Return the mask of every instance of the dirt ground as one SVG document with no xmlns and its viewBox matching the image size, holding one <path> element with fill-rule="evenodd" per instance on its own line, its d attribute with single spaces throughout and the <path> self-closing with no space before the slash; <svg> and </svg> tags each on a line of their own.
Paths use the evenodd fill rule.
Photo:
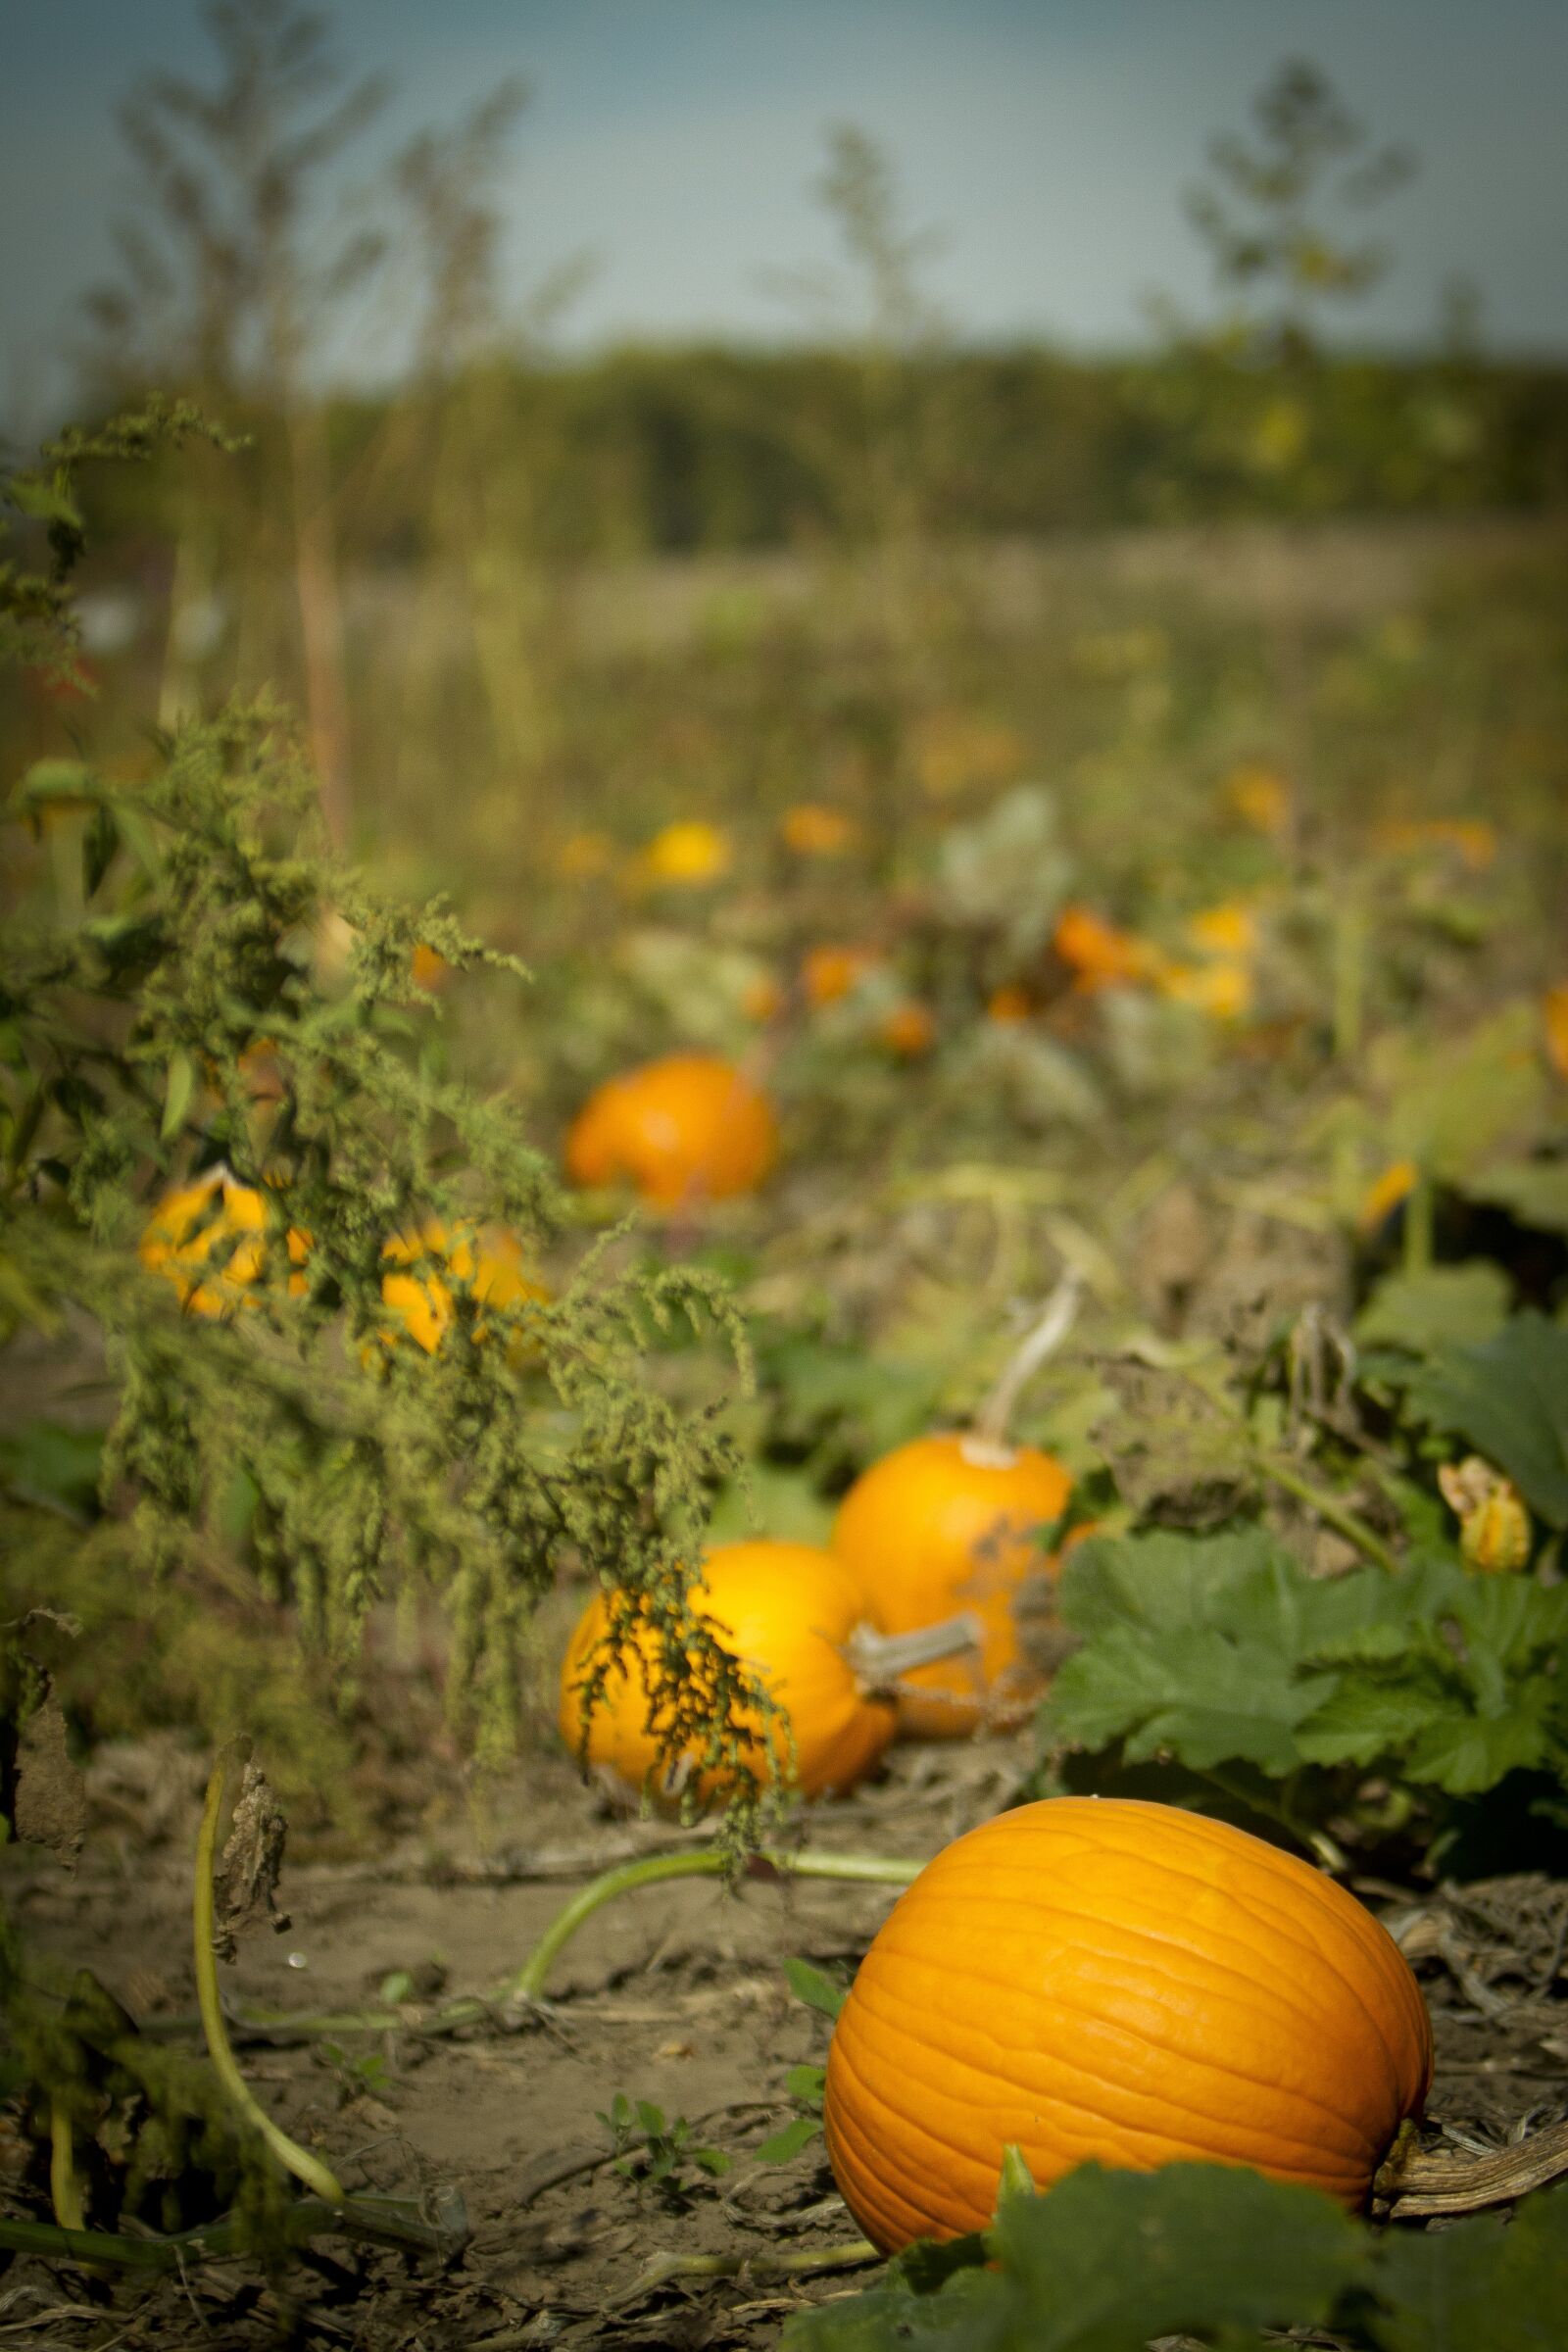
<svg viewBox="0 0 1568 2352">
<path fill-rule="evenodd" d="M 235 2032 L 248 2081 L 292 2134 L 326 2155 L 350 2190 L 422 2198 L 427 2213 L 465 2211 L 470 2238 L 451 2264 L 324 2241 L 292 2273 L 286 2293 L 241 2263 L 203 2264 L 177 2279 L 101 2284 L 69 2268 L 18 2259 L 0 2278 L 3 2341 L 78 2352 L 278 2342 L 397 2352 L 652 2344 L 714 2351 L 772 2343 L 791 2309 L 863 2282 L 866 2268 L 781 2278 L 778 2257 L 846 2245 L 856 2235 L 814 2141 L 785 2165 L 760 2164 L 750 2151 L 791 2118 L 787 2070 L 824 2055 L 827 2022 L 791 1995 L 779 1965 L 791 1953 L 848 1974 L 896 1895 L 891 1887 L 701 1879 L 642 1887 L 593 1916 L 560 1957 L 538 2008 L 437 2038 L 410 2029 L 326 2042 Z M 224 1981 L 237 2009 L 329 2010 L 371 2003 L 394 1971 L 412 1978 L 411 2012 L 494 1986 L 517 1968 L 570 1893 L 612 1863 L 699 1841 L 663 1823 L 616 1818 L 560 1758 L 535 1757 L 515 1781 L 491 1789 L 483 1831 L 461 1812 L 367 1860 L 299 1862 L 284 1872 L 287 1932 L 250 1937 Z M 1531 1877 L 1381 1904 L 1420 1970 L 1437 2021 L 1440 2058 L 1427 2142 L 1480 2151 L 1568 2115 L 1568 2010 L 1559 1999 L 1568 1933 L 1568 1887 Z M 93 1833 L 75 1878 L 34 1849 L 6 1857 L 2 1892 L 30 1947 L 92 1969 L 144 2027 L 193 2011 L 188 1891 L 201 1762 L 172 1745 L 103 1751 L 89 1776 Z M 1026 1738 L 961 1747 L 901 1747 L 881 1783 L 808 1819 L 813 1847 L 919 1857 L 1010 1799 L 1028 1760 Z M 691 2121 L 694 2140 L 733 2159 L 721 2180 L 686 2165 L 675 2190 L 621 2175 L 601 2121 L 617 2091 Z M 717 2275 L 670 2275 L 669 2257 L 710 2257 Z"/>
</svg>

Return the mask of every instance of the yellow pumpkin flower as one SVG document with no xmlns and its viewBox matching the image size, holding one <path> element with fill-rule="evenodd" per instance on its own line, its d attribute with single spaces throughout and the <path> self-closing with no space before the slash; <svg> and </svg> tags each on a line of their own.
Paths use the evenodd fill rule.
<svg viewBox="0 0 1568 2352">
<path fill-rule="evenodd" d="M 1155 973 L 1157 987 L 1171 1000 L 1186 1004 L 1219 1021 L 1240 1020 L 1251 1007 L 1253 988 L 1252 977 L 1247 966 L 1236 961 L 1215 959 L 1198 967 L 1167 962 Z"/>
<path fill-rule="evenodd" d="M 1514 1484 L 1481 1457 L 1473 1454 L 1458 1464 L 1440 1465 L 1437 1480 L 1444 1497 L 1460 1522 L 1460 1548 L 1466 1565 L 1483 1573 L 1510 1573 L 1525 1567 L 1534 1536 L 1528 1511 Z"/>
<path fill-rule="evenodd" d="M 1258 927 L 1255 913 L 1240 901 L 1227 901 L 1202 910 L 1191 917 L 1186 926 L 1186 934 L 1192 945 L 1204 955 L 1244 961 L 1256 954 L 1258 945 Z"/>
<path fill-rule="evenodd" d="M 1362 1233 L 1371 1233 L 1383 1224 L 1387 1217 L 1410 1196 L 1419 1181 L 1419 1170 L 1414 1160 L 1402 1158 L 1390 1164 L 1377 1176 L 1362 1198 L 1356 1212 L 1356 1225 Z"/>
<path fill-rule="evenodd" d="M 732 862 L 733 853 L 729 838 L 721 829 L 705 820 L 684 820 L 664 826 L 645 848 L 637 863 L 641 879 L 654 884 L 685 887 L 709 883 L 723 874 Z"/>
</svg>

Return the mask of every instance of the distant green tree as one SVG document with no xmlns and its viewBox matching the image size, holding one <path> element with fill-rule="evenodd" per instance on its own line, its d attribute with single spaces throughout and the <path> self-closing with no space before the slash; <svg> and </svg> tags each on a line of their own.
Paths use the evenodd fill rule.
<svg viewBox="0 0 1568 2352">
<path fill-rule="evenodd" d="M 1187 195 L 1188 214 L 1210 249 L 1220 286 L 1237 303 L 1257 350 L 1286 361 L 1314 349 L 1323 306 L 1356 299 L 1378 282 L 1390 264 L 1386 248 L 1342 226 L 1389 196 L 1412 175 L 1415 160 L 1401 146 L 1375 143 L 1318 68 L 1298 58 L 1281 64 L 1253 100 L 1255 140 L 1229 133 L 1214 137 L 1208 148 L 1209 177 Z"/>
</svg>

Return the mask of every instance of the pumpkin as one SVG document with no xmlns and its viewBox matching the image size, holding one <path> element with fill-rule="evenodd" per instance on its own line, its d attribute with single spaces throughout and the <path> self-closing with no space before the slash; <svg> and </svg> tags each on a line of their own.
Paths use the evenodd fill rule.
<svg viewBox="0 0 1568 2352">
<path fill-rule="evenodd" d="M 898 1057 L 904 1059 L 918 1058 L 931 1050 L 936 1038 L 936 1021 L 931 1009 L 918 1000 L 907 999 L 892 1006 L 878 1024 L 878 1035 L 882 1043 Z"/>
<path fill-rule="evenodd" d="M 780 1724 L 771 1731 L 772 1763 L 780 1777 L 807 1798 L 850 1789 L 874 1769 L 895 1734 L 895 1707 L 886 1692 L 910 1658 L 972 1641 L 976 1628 L 963 1620 L 923 1632 L 908 1642 L 885 1642 L 868 1622 L 864 1597 L 844 1565 L 828 1551 L 800 1544 L 758 1541 L 720 1546 L 709 1556 L 692 1595 L 694 1605 L 762 1681 L 787 1716 L 795 1746 Z M 650 1704 L 649 1679 L 658 1679 L 663 1652 L 659 1633 L 646 1619 L 634 1630 L 631 1672 L 619 1666 L 608 1678 L 604 1698 L 589 1716 L 584 1748 L 583 1683 L 610 1621 L 602 1593 L 591 1600 L 572 1636 L 563 1667 L 559 1725 L 567 1747 L 640 1790 L 658 1763 L 661 1711 Z M 662 1786 L 666 1797 L 694 1785 L 698 1795 L 711 1794 L 721 1778 L 686 1757 Z M 750 1761 L 759 1782 L 769 1776 L 768 1748 L 760 1719 L 750 1722 Z"/>
<path fill-rule="evenodd" d="M 574 1184 L 597 1188 L 629 1179 L 646 1202 L 671 1207 L 743 1194 L 760 1186 L 775 1162 L 778 1139 L 775 1115 L 765 1094 L 734 1064 L 714 1056 L 688 1053 L 658 1059 L 605 1083 L 590 1097 L 570 1128 L 565 1150 L 566 1169 Z"/>
<path fill-rule="evenodd" d="M 956 1737 L 1018 1718 L 1036 1693 L 1036 1680 L 1021 1658 L 1012 1604 L 1021 1580 L 1051 1566 L 1038 1542 L 1040 1531 L 1061 1518 L 1073 1482 L 1058 1461 L 1035 1447 L 1011 1446 L 974 1431 L 923 1435 L 873 1463 L 846 1493 L 832 1529 L 832 1547 L 855 1573 L 879 1627 L 894 1636 L 971 1608 L 983 1627 L 980 1651 L 914 1669 L 903 1679 L 899 1698 L 900 1729 L 910 1737 Z"/>
<path fill-rule="evenodd" d="M 987 2226 L 995 2207 L 1004 2147 L 1016 2143 L 1041 2187 L 1087 2161 L 1143 2172 L 1179 2159 L 1250 2166 L 1359 2208 L 1403 2120 L 1419 2115 L 1433 2072 L 1431 2025 L 1413 1975 L 1388 1933 L 1349 1893 L 1303 1862 L 1231 1826 L 1142 1800 L 1048 1798 L 993 1818 L 942 1850 L 902 1896 L 869 1948 L 835 2027 L 826 2073 L 824 2129 L 835 2179 L 858 2226 L 886 2253 L 927 2234 L 946 2238 Z"/>
<path fill-rule="evenodd" d="M 174 1188 L 156 1204 L 137 1249 L 142 1264 L 175 1285 L 186 1312 L 218 1319 L 260 1303 L 256 1291 L 266 1272 L 271 1220 L 262 1190 L 240 1184 L 225 1167 L 216 1167 L 187 1185 Z M 286 1282 L 290 1296 L 304 1296 L 309 1281 L 302 1269 L 309 1253 L 310 1236 L 291 1226 L 286 1232 L 286 1255 L 293 1269 Z"/>
<path fill-rule="evenodd" d="M 1063 909 L 1053 935 L 1053 948 L 1059 960 L 1073 973 L 1073 988 L 1082 993 L 1147 979 L 1159 959 L 1150 944 L 1110 924 L 1087 906 L 1073 905 Z"/>
<path fill-rule="evenodd" d="M 808 1004 L 818 1010 L 851 996 L 870 974 L 879 968 L 882 958 L 875 950 L 851 946 L 822 945 L 809 950 L 803 958 L 801 969 L 801 990 Z"/>
<path fill-rule="evenodd" d="M 471 1290 L 476 1299 L 503 1308 L 547 1295 L 526 1273 L 523 1248 L 517 1236 L 505 1226 L 448 1229 L 440 1220 L 430 1219 L 414 1231 L 389 1237 L 381 1256 L 399 1270 L 382 1276 L 382 1301 L 394 1312 L 403 1330 L 424 1352 L 434 1354 L 456 1317 L 453 1289 Z M 400 1332 L 388 1329 L 379 1335 L 389 1347 L 396 1344 Z M 472 1334 L 477 1341 L 486 1337 L 486 1325 L 476 1319 Z M 420 1263 L 434 1259 L 445 1272 Z"/>
</svg>

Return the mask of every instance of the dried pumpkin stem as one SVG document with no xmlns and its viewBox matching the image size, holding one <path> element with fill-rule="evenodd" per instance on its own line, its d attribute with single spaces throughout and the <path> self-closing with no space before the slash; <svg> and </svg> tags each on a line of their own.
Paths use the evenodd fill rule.
<svg viewBox="0 0 1568 2352">
<path fill-rule="evenodd" d="M 868 2239 L 860 2238 L 825 2248 L 805 2248 L 786 2254 L 753 2251 L 739 2255 L 711 2255 L 663 2252 L 655 2255 L 623 2299 L 631 2302 L 672 2279 L 683 2278 L 731 2278 L 743 2275 L 760 2278 L 801 2277 L 859 2267 L 886 2259 Z"/>
<path fill-rule="evenodd" d="M 1076 1266 L 1069 1266 L 1052 1293 L 1039 1319 L 1012 1355 L 973 1422 L 971 1436 L 983 1446 L 1005 1450 L 1010 1446 L 1009 1433 L 1018 1398 L 1030 1379 L 1066 1339 L 1077 1316 L 1082 1294 L 1082 1277 Z"/>
<path fill-rule="evenodd" d="M 540 1938 L 520 1970 L 504 1989 L 514 2000 L 540 1999 L 550 1969 L 564 1945 L 593 1913 L 622 1893 L 641 1886 L 680 1878 L 728 1875 L 733 1865 L 730 1857 L 720 1851 L 649 1857 L 607 1872 L 569 1901 Z M 886 1857 L 826 1853 L 801 1854 L 775 1849 L 761 1849 L 751 1859 L 765 1864 L 779 1876 L 907 1886 L 925 1863 Z"/>
<path fill-rule="evenodd" d="M 844 1648 L 846 1656 L 863 1691 L 869 1695 L 897 1695 L 901 1680 L 921 1667 L 982 1648 L 984 1629 L 975 1612 L 967 1611 L 902 1635 L 883 1635 L 865 1623 L 856 1627 Z"/>
<path fill-rule="evenodd" d="M 210 1775 L 197 1845 L 193 1907 L 193 1955 L 198 2002 L 204 2035 L 213 2065 L 230 2101 L 284 2168 L 329 2206 L 343 2207 L 346 2195 L 331 2169 L 292 2140 L 259 2104 L 245 2081 L 228 2041 L 217 1972 L 214 1880 L 218 1831 L 226 1780 L 226 1756 L 220 1752 Z"/>
</svg>

